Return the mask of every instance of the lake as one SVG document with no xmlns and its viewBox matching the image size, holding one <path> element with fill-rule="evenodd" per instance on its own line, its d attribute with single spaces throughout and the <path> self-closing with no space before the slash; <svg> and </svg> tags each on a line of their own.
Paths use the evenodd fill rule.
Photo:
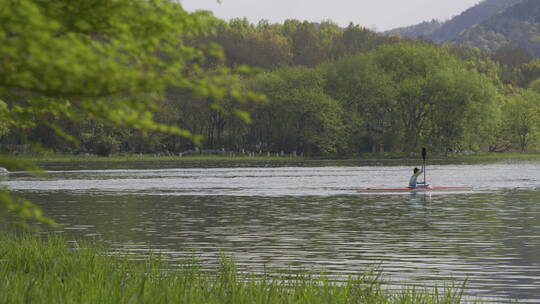
<svg viewBox="0 0 540 304">
<path fill-rule="evenodd" d="M 306 162 L 275 164 L 253 163 L 222 167 L 216 164 L 202 168 L 173 162 L 156 169 L 123 169 L 65 170 L 66 166 L 50 167 L 48 178 L 33 177 L 22 173 L 11 173 L 1 183 L 41 206 L 47 214 L 64 226 L 59 230 L 69 238 L 87 238 L 101 240 L 138 258 L 158 249 L 174 262 L 195 255 L 203 262 L 213 266 L 222 254 L 235 257 L 239 269 L 256 273 L 301 269 L 340 277 L 373 269 L 381 269 L 389 286 L 412 284 L 431 286 L 454 280 L 458 282 L 467 280 L 467 295 L 481 297 L 492 302 L 516 299 L 522 302 L 540 303 L 540 163 L 521 161 L 485 164 L 440 164 L 428 166 L 427 181 L 434 186 L 474 186 L 473 191 L 420 193 L 390 193 L 368 194 L 360 192 L 361 187 L 406 187 L 413 167 L 364 163 L 326 163 L 322 165 Z"/>
</svg>

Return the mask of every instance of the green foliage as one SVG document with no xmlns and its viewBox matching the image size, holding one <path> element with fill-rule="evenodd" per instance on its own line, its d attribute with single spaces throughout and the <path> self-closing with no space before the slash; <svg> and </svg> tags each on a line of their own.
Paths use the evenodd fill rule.
<svg viewBox="0 0 540 304">
<path fill-rule="evenodd" d="M 287 67 L 259 76 L 253 83 L 253 89 L 266 95 L 268 101 L 252 111 L 252 115 L 255 119 L 252 131 L 256 134 L 265 134 L 261 136 L 251 135 L 259 141 L 259 149 L 275 151 L 282 151 L 312 154 L 324 154 L 337 152 L 341 145 L 342 109 L 336 101 L 324 93 L 324 77 L 319 69 L 310 69 L 302 67 Z"/>
<path fill-rule="evenodd" d="M 338 100 L 347 114 L 345 124 L 348 130 L 348 148 L 356 153 L 370 148 L 374 153 L 382 145 L 392 148 L 392 143 L 385 139 L 395 136 L 393 123 L 395 116 L 395 85 L 390 76 L 376 65 L 371 54 L 359 54 L 354 56 L 345 57 L 334 63 L 325 66 L 327 80 L 326 87 L 328 94 Z"/>
<path fill-rule="evenodd" d="M 508 97 L 503 108 L 504 117 L 503 118 L 505 134 L 506 134 L 511 142 L 518 146 L 521 152 L 525 152 L 529 146 L 538 144 L 540 139 L 540 95 L 538 92 L 531 90 L 525 90 Z"/>
<path fill-rule="evenodd" d="M 498 115 L 498 94 L 497 89 L 488 78 L 473 71 L 458 67 L 452 67 L 436 74 L 431 77 L 428 84 L 427 93 L 433 103 L 429 114 L 430 126 L 429 142 L 443 151 L 463 150 L 468 149 L 478 150 L 481 143 L 485 143 L 497 123 Z"/>
<path fill-rule="evenodd" d="M 333 46 L 330 51 L 331 58 L 339 58 L 346 55 L 353 55 L 361 52 L 363 53 L 371 51 L 384 44 L 391 44 L 400 42 L 402 40 L 396 36 L 392 37 L 387 37 L 379 35 L 370 30 L 351 23 L 348 27 L 344 29 L 342 35 L 335 36 Z"/>
<path fill-rule="evenodd" d="M 489 77 L 483 76 L 478 72 L 482 60 L 474 57 L 468 62 L 462 61 L 450 54 L 447 49 L 428 45 L 406 43 L 384 46 L 368 54 L 344 58 L 334 63 L 326 65 L 327 75 L 327 90 L 331 96 L 339 100 L 350 116 L 346 125 L 352 127 L 349 133 L 350 146 L 356 146 L 365 151 L 370 148 L 374 152 L 381 149 L 415 151 L 419 145 L 431 145 L 433 149 L 442 151 L 470 149 L 476 149 L 490 137 L 490 132 L 497 119 L 499 105 L 495 73 Z M 369 143 L 371 147 L 361 146 L 361 142 Z"/>
<path fill-rule="evenodd" d="M 69 246 L 60 238 L 51 236 L 44 240 L 31 236 L 14 237 L 1 234 L 0 239 L 0 278 L 0 302 L 5 303 L 190 303 L 313 303 L 459 303 L 464 302 L 463 295 L 464 286 L 451 286 L 430 289 L 413 287 L 405 287 L 395 290 L 386 290 L 378 273 L 368 272 L 342 280 L 335 280 L 322 275 L 315 276 L 301 271 L 281 273 L 268 273 L 257 275 L 239 272 L 231 259 L 223 258 L 217 269 L 206 269 L 195 260 L 188 260 L 175 266 L 168 264 L 160 257 L 156 256 L 134 261 L 115 255 L 99 246 L 79 242 Z"/>
<path fill-rule="evenodd" d="M 493 53 L 492 58 L 496 61 L 504 65 L 511 67 L 516 67 L 527 63 L 531 61 L 532 57 L 529 51 L 520 47 L 510 45 L 506 45 L 499 48 Z"/>
<path fill-rule="evenodd" d="M 158 102 L 167 89 L 178 88 L 186 91 L 188 95 L 207 99 L 213 107 L 225 113 L 219 102 L 226 98 L 242 103 L 260 96 L 231 87 L 229 79 L 250 71 L 244 68 L 236 72 L 216 63 L 208 70 L 208 61 L 219 62 L 223 57 L 221 50 L 215 43 L 189 44 L 192 39 L 215 32 L 215 19 L 206 13 L 187 13 L 176 1 L 162 0 L 122 0 L 108 1 L 100 0 L 78 1 L 7 0 L 0 2 L 0 60 L 2 64 L 0 71 L 0 134 L 18 144 L 35 143 L 55 147 L 59 145 L 58 138 L 77 147 L 84 131 L 73 127 L 74 122 L 84 126 L 92 122 L 112 128 L 120 126 L 143 133 L 148 132 L 167 133 L 199 143 L 201 138 L 177 124 L 157 122 L 154 114 L 158 108 Z M 118 139 L 109 134 L 95 135 L 95 153 L 108 154 L 116 150 Z M 8 156 L 2 156 L 0 166 L 6 166 L 10 161 Z M 241 119 L 247 117 L 232 107 L 230 113 L 240 113 Z M 18 203 L 13 200 L 8 207 Z"/>
<path fill-rule="evenodd" d="M 529 62 L 528 62 L 520 67 L 519 68 L 519 73 L 521 77 L 520 81 L 518 84 L 522 87 L 526 87 L 533 84 L 531 83 L 534 81 L 540 79 L 540 59 L 535 59 Z"/>
<path fill-rule="evenodd" d="M 531 82 L 530 86 L 530 90 L 531 89 L 540 94 L 540 78 L 536 79 L 535 81 Z"/>
<path fill-rule="evenodd" d="M 116 152 L 176 154 L 199 146 L 216 151 L 265 151 L 321 155 L 354 154 L 369 151 L 415 151 L 421 144 L 439 151 L 488 149 L 507 146 L 511 141 L 502 118 L 501 80 L 506 84 L 506 94 L 514 93 L 536 79 L 536 61 L 523 64 L 527 58 L 505 47 L 493 56 L 479 49 L 453 45 L 438 46 L 418 41 L 405 42 L 399 38 L 380 35 L 354 24 L 342 29 L 330 21 L 315 23 L 287 20 L 282 24 L 272 24 L 264 20 L 254 25 L 244 18 L 225 22 L 205 13 L 188 14 L 179 4 L 166 0 L 118 0 L 112 2 L 93 0 L 80 4 L 64 1 L 24 0 L 20 7 L 10 2 L 3 3 L 2 40 L 6 46 L 0 53 L 9 62 L 0 82 L 0 141 L 4 150 L 17 149 L 30 141 L 46 148 L 75 153 L 111 154 Z M 496 40 L 481 38 L 487 43 L 508 45 L 507 37 L 490 28 Z M 265 68 L 266 72 L 254 78 L 246 64 Z M 267 95 L 266 102 L 248 103 L 262 98 L 247 88 Z M 506 5 L 495 1 L 487 1 L 479 6 Z M 223 53 L 215 43 L 223 45 Z"/>
<path fill-rule="evenodd" d="M 467 77 L 476 73 L 467 71 L 463 63 L 443 49 L 426 45 L 402 44 L 394 47 L 384 46 L 374 54 L 374 59 L 377 65 L 384 71 L 389 74 L 395 85 L 396 105 L 399 119 L 398 126 L 401 130 L 402 144 L 405 150 L 414 151 L 421 144 L 430 144 L 439 149 L 457 148 L 454 143 L 448 147 L 441 146 L 444 135 L 435 130 L 442 129 L 452 134 L 446 134 L 455 140 L 459 135 L 450 129 L 458 126 L 464 129 L 468 127 L 456 120 L 452 126 L 448 124 L 463 112 L 470 110 L 466 104 L 460 109 L 458 103 L 462 103 L 461 96 L 447 95 L 447 89 L 457 92 L 461 90 L 451 88 Z M 455 117 L 438 116 L 436 111 L 445 111 L 449 107 L 456 111 Z M 432 142 L 435 138 L 439 143 Z M 461 94 L 471 94 L 466 91 Z M 471 87 L 462 89 L 471 89 Z"/>
<path fill-rule="evenodd" d="M 70 1 L 54 1 L 23 0 L 3 2 L 0 41 L 3 45 L 0 54 L 5 63 L 0 73 L 0 88 L 7 106 L 4 111 L 9 118 L 8 123 L 16 127 L 33 127 L 38 122 L 61 131 L 51 120 L 61 117 L 77 120 L 91 119 L 114 125 L 121 125 L 137 129 L 164 131 L 195 139 L 189 131 L 155 122 L 152 115 L 159 93 L 170 87 L 187 89 L 192 95 L 208 97 L 213 100 L 220 100 L 231 93 L 223 80 L 231 72 L 223 67 L 214 71 L 205 71 L 200 68 L 207 58 L 220 53 L 213 44 L 195 47 L 185 43 L 181 40 L 212 31 L 209 27 L 211 19 L 203 13 L 188 14 L 178 4 L 165 0 L 146 1 L 132 0 L 106 1 L 94 0 L 76 4 Z M 237 92 L 239 100 L 245 97 Z"/>
<path fill-rule="evenodd" d="M 382 44 L 400 42 L 400 38 L 381 35 L 357 25 L 351 24 L 345 29 L 328 20 L 319 24 L 305 21 L 301 22 L 297 20 L 287 20 L 282 24 L 271 24 L 267 21 L 263 20 L 256 25 L 252 24 L 245 19 L 233 19 L 229 23 L 221 22 L 214 40 L 222 46 L 225 52 L 226 61 L 229 66 L 235 66 L 244 64 L 269 69 L 273 69 L 285 65 L 300 65 L 313 67 L 329 59 L 335 59 L 348 54 L 355 54 L 359 52 L 367 52 Z"/>
<path fill-rule="evenodd" d="M 287 38 L 281 34 L 278 30 L 272 28 L 265 24 L 260 24 L 258 28 L 255 28 L 244 19 L 243 20 L 233 19 L 229 24 L 225 24 L 220 27 L 217 33 L 215 41 L 221 45 L 224 49 L 228 64 L 234 66 L 243 64 L 265 68 L 272 68 L 284 64 L 290 63 L 292 56 L 291 47 Z"/>
<path fill-rule="evenodd" d="M 56 224 L 53 220 L 46 217 L 41 210 L 41 209 L 31 202 L 17 196 L 11 194 L 7 191 L 3 189 L 0 189 L 0 218 L 4 223 L 8 223 L 27 229 L 31 228 L 28 223 L 28 221 L 37 222 L 50 226 L 56 226 Z"/>
<path fill-rule="evenodd" d="M 314 24 L 313 24 L 306 21 L 297 25 L 295 30 L 291 37 L 293 53 L 293 62 L 298 65 L 308 66 L 312 67 L 323 61 L 325 54 L 324 45 L 323 45 L 318 32 Z"/>
<path fill-rule="evenodd" d="M 7 105 L 4 101 L 0 100 L 0 138 L 1 138 L 6 135 L 10 132 L 8 120 L 8 114 Z"/>
</svg>

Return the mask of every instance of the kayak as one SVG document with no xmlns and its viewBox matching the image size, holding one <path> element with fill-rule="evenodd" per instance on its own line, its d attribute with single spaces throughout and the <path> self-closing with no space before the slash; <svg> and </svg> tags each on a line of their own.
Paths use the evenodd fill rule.
<svg viewBox="0 0 540 304">
<path fill-rule="evenodd" d="M 396 192 L 417 191 L 415 192 L 422 191 L 469 191 L 473 189 L 472 187 L 440 187 L 430 186 L 428 187 L 424 187 L 412 188 L 408 187 L 398 188 L 365 188 L 360 190 L 360 191 L 367 192 Z"/>
<path fill-rule="evenodd" d="M 426 183 L 426 175 L 425 171 L 426 163 L 427 149 L 422 147 L 422 158 L 424 162 L 423 167 L 422 165 L 423 171 L 419 173 L 424 173 L 424 181 L 418 187 L 414 188 L 410 187 L 388 188 L 365 188 L 358 191 L 366 193 L 389 192 L 409 192 L 413 193 L 416 192 L 420 192 L 443 191 L 441 192 L 450 191 L 470 191 L 474 188 L 471 187 L 459 186 L 458 187 L 454 186 L 431 186 Z M 418 170 L 416 167 L 413 173 L 417 174 Z M 416 177 L 419 175 L 415 175 Z"/>
</svg>

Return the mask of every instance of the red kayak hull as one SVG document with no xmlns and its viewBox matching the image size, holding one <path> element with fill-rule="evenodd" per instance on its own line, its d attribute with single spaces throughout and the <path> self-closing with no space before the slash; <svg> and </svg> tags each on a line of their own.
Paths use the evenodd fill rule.
<svg viewBox="0 0 540 304">
<path fill-rule="evenodd" d="M 395 192 L 416 191 L 466 191 L 474 189 L 471 187 L 436 187 L 428 186 L 430 187 L 425 187 L 411 188 L 407 187 L 401 188 L 369 188 L 361 189 L 361 191 L 384 192 Z"/>
</svg>

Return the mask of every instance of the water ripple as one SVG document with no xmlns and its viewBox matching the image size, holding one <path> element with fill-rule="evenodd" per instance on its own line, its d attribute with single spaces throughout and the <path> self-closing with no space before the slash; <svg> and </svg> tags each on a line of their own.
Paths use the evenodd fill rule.
<svg viewBox="0 0 540 304">
<path fill-rule="evenodd" d="M 521 302 L 540 302 L 540 163 L 511 164 L 430 166 L 428 176 L 432 185 L 475 186 L 473 191 L 413 195 L 408 193 L 361 195 L 358 190 L 367 187 L 394 187 L 406 184 L 410 173 L 408 167 L 228 168 L 198 169 L 54 171 L 45 179 L 16 174 L 1 183 L 38 203 L 47 213 L 64 225 L 63 231 L 72 235 L 105 240 L 118 249 L 140 258 L 153 250 L 160 250 L 174 262 L 195 254 L 201 261 L 214 266 L 222 253 L 236 256 L 239 268 L 257 273 L 273 270 L 305 269 L 340 277 L 374 268 L 382 268 L 389 287 L 412 283 L 428 286 L 438 285 L 447 280 L 468 280 L 468 296 L 489 298 L 491 302 L 517 299 Z"/>
</svg>

